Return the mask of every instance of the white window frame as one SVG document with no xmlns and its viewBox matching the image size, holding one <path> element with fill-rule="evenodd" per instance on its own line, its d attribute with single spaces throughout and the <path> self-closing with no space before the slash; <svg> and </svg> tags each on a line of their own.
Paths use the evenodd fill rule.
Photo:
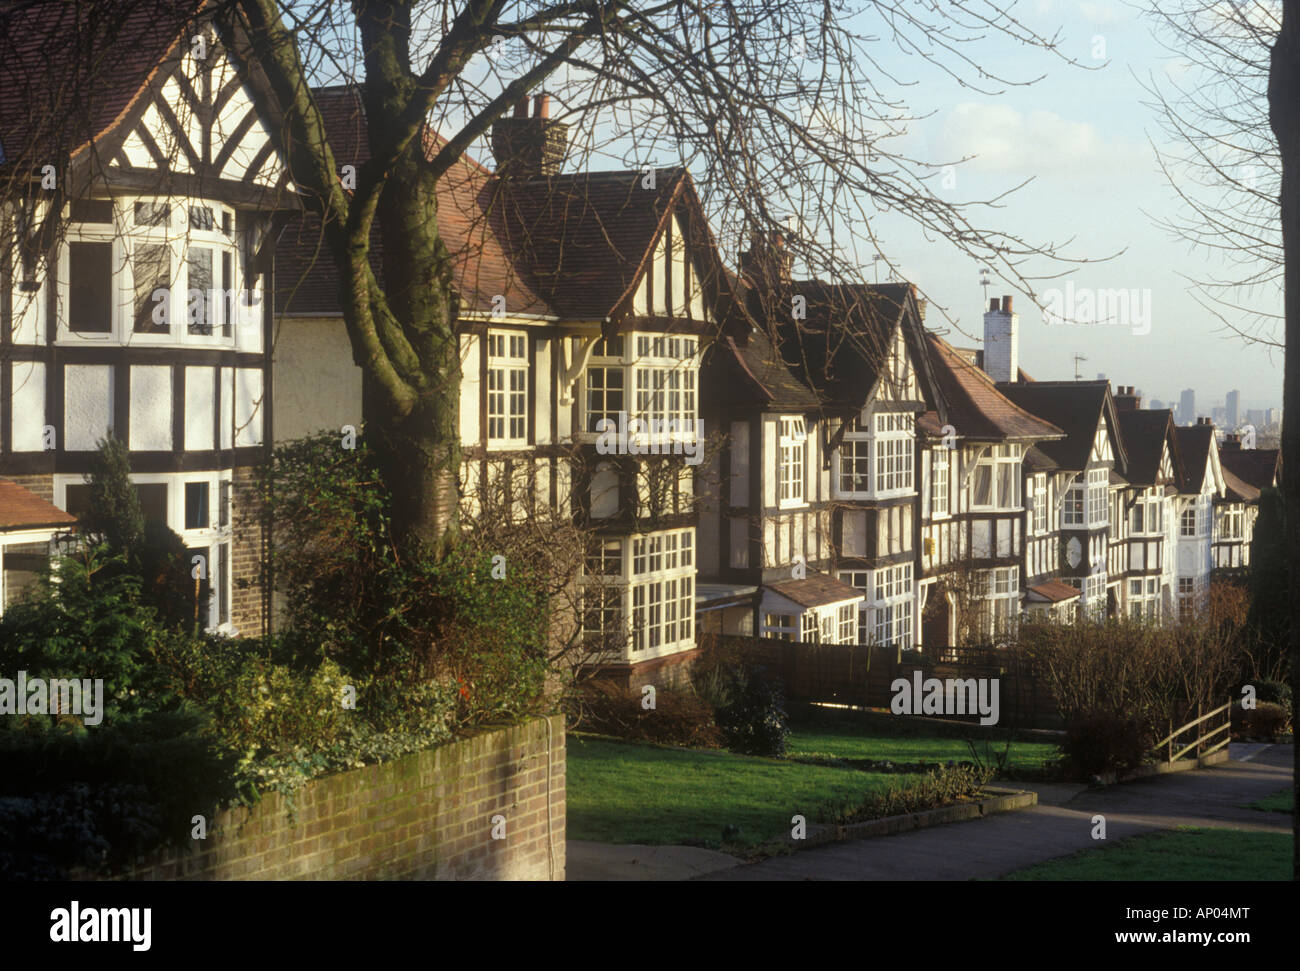
<svg viewBox="0 0 1300 971">
<path fill-rule="evenodd" d="M 528 335 L 515 331 L 489 331 L 487 337 L 487 412 L 484 417 L 489 448 L 517 448 L 528 445 L 528 392 L 529 372 Z M 495 435 L 493 430 L 499 427 L 499 432 Z"/>
<path fill-rule="evenodd" d="M 950 461 L 949 454 L 952 450 L 945 448 L 931 450 L 931 478 L 930 501 L 932 519 L 950 515 L 950 496 L 949 481 Z"/>
<path fill-rule="evenodd" d="M 806 492 L 808 440 L 805 421 L 802 416 L 784 416 L 779 419 L 779 456 L 778 497 L 780 509 L 806 505 Z"/>
<path fill-rule="evenodd" d="M 994 510 L 1011 511 L 1022 508 L 1021 455 L 1018 445 L 1000 444 L 988 447 L 980 456 L 972 473 L 970 498 L 971 510 Z M 976 484 L 985 469 L 989 478 L 988 502 L 979 503 Z M 1002 495 L 1001 483 L 1006 474 L 1002 470 L 1009 465 L 1010 497 Z"/>
</svg>

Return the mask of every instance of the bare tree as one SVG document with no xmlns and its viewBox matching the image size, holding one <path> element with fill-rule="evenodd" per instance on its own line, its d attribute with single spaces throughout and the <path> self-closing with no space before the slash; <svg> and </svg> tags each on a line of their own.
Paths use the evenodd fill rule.
<svg viewBox="0 0 1300 971">
<path fill-rule="evenodd" d="M 1278 336 L 1284 254 L 1278 217 L 1281 164 L 1277 143 L 1269 127 L 1267 97 L 1270 51 L 1280 25 L 1280 7 L 1257 0 L 1227 4 L 1210 2 L 1182 3 L 1153 0 L 1149 13 L 1178 70 L 1150 78 L 1145 85 L 1167 143 L 1153 146 L 1162 171 L 1180 204 L 1172 217 L 1155 217 L 1157 223 L 1198 250 L 1221 261 L 1221 275 L 1207 273 L 1188 280 L 1192 294 L 1226 327 L 1250 341 L 1281 348 Z"/>
<path fill-rule="evenodd" d="M 459 469 L 457 303 L 450 272 L 455 261 L 434 220 L 438 183 L 521 97 L 545 85 L 567 110 L 560 116 L 586 135 L 581 154 L 622 153 L 623 164 L 650 173 L 666 161 L 686 163 L 724 237 L 735 239 L 799 218 L 801 257 L 813 269 L 843 271 L 859 254 L 839 255 L 857 243 L 874 247 L 869 218 L 880 212 L 898 211 L 1029 289 L 1027 261 L 1052 250 L 976 224 L 973 209 L 939 199 L 927 184 L 940 168 L 915 161 L 892 147 L 913 117 L 892 89 L 905 82 L 880 66 L 882 47 L 901 48 L 981 90 L 1034 80 L 1001 77 L 977 60 L 972 43 L 993 32 L 1060 56 L 1052 38 L 1042 37 L 995 4 L 964 0 L 941 7 L 886 0 L 832 6 L 819 0 L 763 2 L 577 0 L 573 2 L 358 0 L 347 14 L 334 5 L 292 5 L 272 0 L 227 0 L 214 6 L 223 41 L 257 87 L 306 208 L 322 218 L 325 249 L 345 283 L 340 297 L 355 359 L 364 372 L 367 427 L 395 502 L 394 525 L 401 537 L 442 549 L 458 532 L 456 484 Z M 370 156 L 348 191 L 311 87 L 322 79 L 356 79 L 365 109 Z M 383 237 L 382 282 L 370 263 L 373 228 Z M 429 131 L 442 136 L 430 150 Z"/>
</svg>

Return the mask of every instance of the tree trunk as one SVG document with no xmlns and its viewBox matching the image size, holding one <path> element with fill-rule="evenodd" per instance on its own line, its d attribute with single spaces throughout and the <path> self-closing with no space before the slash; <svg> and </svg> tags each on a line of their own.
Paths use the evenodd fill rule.
<svg viewBox="0 0 1300 971">
<path fill-rule="evenodd" d="M 1294 697 L 1300 694 L 1300 513 L 1300 35 L 1300 0 L 1284 0 L 1282 25 L 1271 53 L 1268 92 L 1270 125 L 1278 142 L 1282 170 L 1280 203 L 1284 262 L 1284 292 L 1285 336 L 1282 446 L 1285 523 L 1288 551 L 1288 586 L 1290 606 L 1289 636 L 1291 683 Z M 1293 877 L 1300 880 L 1300 817 L 1292 819 L 1297 838 L 1293 855 Z M 1300 753 L 1294 759 L 1296 774 L 1300 778 Z"/>
</svg>

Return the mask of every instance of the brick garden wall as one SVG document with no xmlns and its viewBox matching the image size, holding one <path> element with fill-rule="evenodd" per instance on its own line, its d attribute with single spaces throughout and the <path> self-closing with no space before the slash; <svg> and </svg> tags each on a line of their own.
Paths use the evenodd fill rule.
<svg viewBox="0 0 1300 971">
<path fill-rule="evenodd" d="M 121 878 L 144 880 L 273 880 L 298 879 L 479 880 L 565 880 L 565 740 L 563 716 L 558 715 L 493 729 L 388 763 L 367 767 L 312 781 L 298 795 L 296 820 L 291 821 L 281 796 L 268 794 L 255 808 L 224 811 L 209 828 L 206 840 L 194 840 L 194 850 L 160 854 Z M 504 839 L 493 839 L 493 816 L 505 817 Z"/>
<path fill-rule="evenodd" d="M 259 636 L 266 633 L 269 608 L 262 571 L 265 536 L 262 521 L 261 505 L 257 496 L 253 467 L 235 467 L 233 475 L 232 548 L 232 580 L 231 623 L 245 636 Z"/>
</svg>

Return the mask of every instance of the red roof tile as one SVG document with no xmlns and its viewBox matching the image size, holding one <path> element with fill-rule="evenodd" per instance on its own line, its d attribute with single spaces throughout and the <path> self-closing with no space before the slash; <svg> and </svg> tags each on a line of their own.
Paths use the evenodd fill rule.
<svg viewBox="0 0 1300 971">
<path fill-rule="evenodd" d="M 1009 399 L 984 371 L 974 365 L 966 356 L 935 334 L 926 332 L 935 378 L 948 405 L 949 420 L 958 435 L 967 440 L 985 440 L 1046 441 L 1063 438 L 1065 433 L 1059 427 L 1032 414 Z"/>
<path fill-rule="evenodd" d="M 67 527 L 76 523 L 76 518 L 18 484 L 8 479 L 0 479 L 0 531 L 12 531 L 50 527 Z"/>
<path fill-rule="evenodd" d="M 40 0 L 31 4 L 6 4 L 0 14 L 0 139 L 6 163 L 33 169 L 79 150 L 108 132 L 126 112 L 206 0 L 137 0 L 131 3 L 68 3 L 57 0 Z"/>
<path fill-rule="evenodd" d="M 765 585 L 771 590 L 799 605 L 808 608 L 824 606 L 849 600 L 861 599 L 865 596 L 864 592 L 824 573 L 809 570 L 808 577 L 800 580 L 792 579 Z"/>
</svg>

